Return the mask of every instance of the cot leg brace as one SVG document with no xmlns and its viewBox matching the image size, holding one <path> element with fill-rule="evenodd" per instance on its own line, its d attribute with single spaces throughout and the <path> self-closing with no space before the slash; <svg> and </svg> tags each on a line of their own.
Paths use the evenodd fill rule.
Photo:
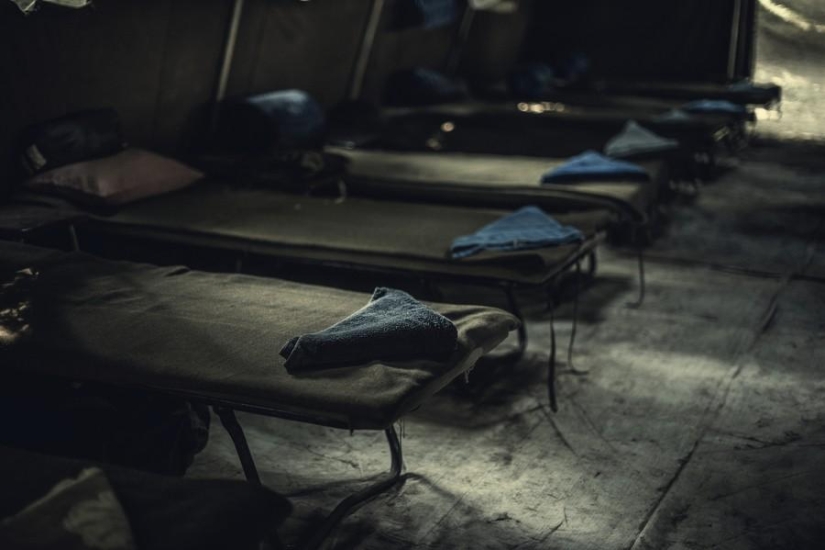
<svg viewBox="0 0 825 550">
<path fill-rule="evenodd" d="M 403 467 L 403 459 L 402 448 L 395 428 L 391 426 L 384 431 L 389 445 L 391 460 L 391 467 L 389 473 L 367 487 L 350 495 L 340 502 L 324 521 L 314 532 L 312 537 L 304 547 L 308 550 L 313 550 L 318 548 L 337 525 L 351 512 L 360 505 L 368 501 L 389 489 L 400 481 Z M 246 477 L 249 482 L 260 485 L 261 481 L 249 447 L 242 428 L 236 417 L 233 408 L 215 406 L 213 409 L 220 419 L 222 424 L 231 437 Z"/>
<path fill-rule="evenodd" d="M 528 338 L 525 319 L 518 305 L 514 287 L 511 285 L 505 286 L 505 291 L 507 298 L 510 312 L 519 319 L 520 324 L 517 330 L 518 340 L 518 345 L 517 354 L 515 358 L 515 362 L 519 361 L 525 354 L 528 344 Z"/>
</svg>

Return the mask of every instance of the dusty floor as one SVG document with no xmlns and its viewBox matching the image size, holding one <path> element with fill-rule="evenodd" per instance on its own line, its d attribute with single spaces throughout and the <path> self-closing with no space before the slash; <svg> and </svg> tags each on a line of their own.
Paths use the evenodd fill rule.
<svg viewBox="0 0 825 550">
<path fill-rule="evenodd" d="M 667 232 L 648 253 L 648 301 L 638 311 L 625 306 L 636 294 L 633 256 L 612 249 L 602 252 L 598 281 L 582 295 L 574 368 L 560 375 L 560 412 L 549 413 L 544 382 L 549 336 L 548 318 L 538 305 L 531 308 L 531 344 L 527 359 L 472 395 L 454 389 L 440 395 L 405 421 L 403 442 L 408 476 L 404 485 L 367 505 L 346 520 L 327 547 L 371 549 L 433 548 L 466 549 L 820 548 L 825 531 L 825 274 L 825 246 L 820 245 L 825 229 L 825 167 L 817 148 L 767 145 L 751 148 L 738 167 L 702 189 L 699 197 L 672 204 Z M 388 468 L 383 434 L 344 432 L 245 415 L 241 419 L 266 483 L 293 498 L 298 510 L 281 530 L 288 543 L 298 541 L 317 517 L 364 480 Z M 190 475 L 242 476 L 229 437 L 215 424 L 208 449 L 198 457 Z M 563 342 L 571 330 L 570 306 L 561 311 L 556 325 Z"/>
<path fill-rule="evenodd" d="M 761 113 L 760 131 L 803 139 L 820 139 L 825 137 L 825 126 L 821 125 L 825 117 L 825 24 L 825 4 L 820 0 L 758 0 L 759 10 L 759 26 L 757 40 L 757 70 L 755 76 L 756 82 L 772 82 L 783 86 L 783 103 L 781 116 L 774 112 Z"/>
</svg>

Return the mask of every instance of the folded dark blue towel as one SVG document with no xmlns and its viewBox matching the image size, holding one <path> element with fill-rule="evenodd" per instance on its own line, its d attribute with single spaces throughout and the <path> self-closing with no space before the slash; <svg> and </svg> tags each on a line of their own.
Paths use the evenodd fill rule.
<svg viewBox="0 0 825 550">
<path fill-rule="evenodd" d="M 664 138 L 631 120 L 627 122 L 621 133 L 610 139 L 605 146 L 604 151 L 606 155 L 612 158 L 628 158 L 642 155 L 663 154 L 679 149 L 679 144 L 678 140 Z"/>
<path fill-rule="evenodd" d="M 432 29 L 449 25 L 457 20 L 459 12 L 456 0 L 396 0 L 393 27 L 397 30 L 415 28 Z"/>
<path fill-rule="evenodd" d="M 398 361 L 424 359 L 439 361 L 446 360 L 457 347 L 457 329 L 451 321 L 402 291 L 386 288 L 376 288 L 368 305 L 336 324 L 322 331 L 293 338 L 279 352 L 286 360 L 285 366 L 289 372 L 297 372 L 338 367 L 363 365 L 376 361 Z"/>
<path fill-rule="evenodd" d="M 486 250 L 513 251 L 552 247 L 581 241 L 585 238 L 577 228 L 564 226 L 536 206 L 527 206 L 488 225 L 471 235 L 462 236 L 455 239 L 451 247 L 451 254 L 454 259 L 460 259 L 478 254 Z"/>
<path fill-rule="evenodd" d="M 467 97 L 467 88 L 461 81 L 452 79 L 436 71 L 422 68 L 414 68 L 409 70 L 396 72 L 388 78 L 385 96 L 387 104 L 398 106 L 418 106 L 452 102 L 462 100 Z"/>
<path fill-rule="evenodd" d="M 650 177 L 646 170 L 640 166 L 629 162 L 612 159 L 594 151 L 588 151 L 582 154 L 572 158 L 564 164 L 542 176 L 541 183 L 547 184 L 556 183 L 571 183 L 585 180 L 620 181 L 649 181 Z"/>
<path fill-rule="evenodd" d="M 733 103 L 726 100 L 721 100 L 701 99 L 686 104 L 682 106 L 682 110 L 692 113 L 719 113 L 742 114 L 746 114 L 747 110 L 745 106 Z"/>
</svg>

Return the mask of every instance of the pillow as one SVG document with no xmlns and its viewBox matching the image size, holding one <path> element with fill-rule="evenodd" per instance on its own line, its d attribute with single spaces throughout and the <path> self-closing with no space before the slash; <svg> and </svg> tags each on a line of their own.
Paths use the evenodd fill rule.
<svg viewBox="0 0 825 550">
<path fill-rule="evenodd" d="M 34 176 L 24 184 L 27 189 L 59 194 L 73 200 L 93 206 L 119 206 L 141 199 L 166 193 L 184 188 L 194 183 L 203 177 L 202 173 L 188 166 L 176 161 L 145 150 L 131 148 L 112 156 L 72 164 Z"/>
<path fill-rule="evenodd" d="M 81 472 L 77 477 L 61 481 L 44 496 L 15 515 L 0 521 L 0 547 L 26 550 L 135 550 L 136 546 L 127 517 L 104 473 L 99 468 L 89 468 Z"/>
</svg>

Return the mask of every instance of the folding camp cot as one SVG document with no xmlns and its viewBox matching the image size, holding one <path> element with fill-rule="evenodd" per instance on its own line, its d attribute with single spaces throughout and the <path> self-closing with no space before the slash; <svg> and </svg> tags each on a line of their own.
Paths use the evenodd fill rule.
<svg viewBox="0 0 825 550">
<path fill-rule="evenodd" d="M 0 270 L 4 304 L 0 358 L 7 372 L 170 394 L 212 407 L 231 436 L 248 480 L 260 485 L 260 479 L 235 410 L 349 430 L 384 430 L 389 444 L 392 462 L 390 475 L 343 500 L 314 535 L 308 547 L 314 548 L 352 508 L 394 485 L 400 479 L 403 455 L 393 424 L 474 365 L 478 359 L 501 343 L 519 322 L 510 314 L 489 307 L 430 304 L 433 309 L 454 323 L 458 332 L 456 348 L 447 360 L 384 361 L 294 375 L 287 373 L 278 349 L 291 338 L 324 329 L 363 307 L 370 295 L 284 281 L 233 274 L 216 274 L 101 260 L 82 253 L 64 253 L 20 244 L 0 242 Z"/>
<path fill-rule="evenodd" d="M 31 536 L 31 528 L 62 528 L 57 521 L 44 524 L 41 519 L 61 507 L 61 497 L 70 492 L 78 497 L 64 502 L 70 506 L 99 495 L 100 481 L 85 490 L 83 474 L 94 468 L 104 477 L 128 521 L 128 529 L 137 547 L 143 550 L 174 548 L 178 550 L 202 550 L 208 548 L 231 548 L 241 550 L 259 550 L 261 542 L 268 539 L 273 548 L 283 548 L 272 530 L 290 514 L 291 506 L 285 498 L 267 489 L 240 481 L 205 479 L 181 479 L 81 460 L 62 458 L 0 446 L 0 521 L 15 516 L 9 523 L 15 526 L 16 538 Z M 111 515 L 100 518 L 111 526 Z M 65 484 L 66 480 L 74 480 L 74 488 Z M 54 490 L 60 482 L 63 493 Z M 4 543 L 0 524 L 0 544 Z M 6 541 L 11 549 L 16 543 Z"/>
<path fill-rule="evenodd" d="M 516 291 L 521 288 L 543 288 L 550 298 L 555 285 L 564 273 L 587 262 L 587 274 L 592 276 L 596 269 L 595 251 L 613 218 L 608 210 L 572 212 L 555 216 L 561 224 L 577 227 L 586 238 L 583 242 L 547 248 L 506 252 L 487 252 L 461 260 L 450 259 L 449 252 L 454 238 L 472 233 L 512 212 L 507 210 L 410 203 L 350 197 L 345 200 L 325 197 L 309 197 L 256 188 L 205 181 L 188 189 L 128 205 L 111 215 L 96 215 L 77 228 L 81 247 L 87 249 L 88 242 L 103 242 L 118 255 L 143 243 L 157 250 L 176 246 L 205 253 L 200 256 L 231 255 L 238 271 L 242 269 L 245 258 L 257 258 L 285 265 L 348 270 L 430 282 L 456 282 L 503 290 L 513 313 L 522 318 L 516 299 Z M 519 355 L 527 348 L 527 332 L 522 326 L 519 331 Z"/>
<path fill-rule="evenodd" d="M 391 152 L 329 147 L 328 152 L 345 156 L 348 161 L 346 184 L 349 195 L 492 208 L 517 208 L 532 204 L 551 212 L 606 210 L 613 213 L 618 226 L 629 231 L 632 243 L 637 246 L 639 261 L 639 306 L 643 301 L 645 290 L 643 248 L 645 240 L 650 238 L 651 220 L 656 218 L 656 210 L 662 199 L 662 191 L 670 182 L 668 167 L 664 161 L 650 160 L 639 163 L 650 175 L 649 182 L 593 180 L 543 186 L 540 181 L 543 174 L 562 164 L 562 160 L 509 156 Z"/>
<path fill-rule="evenodd" d="M 624 94 L 682 101 L 688 101 L 700 99 L 726 100 L 736 104 L 755 106 L 769 109 L 779 105 L 782 99 L 782 88 L 774 84 L 750 84 L 746 82 L 730 84 L 702 83 L 698 82 L 628 81 L 610 81 L 601 83 L 599 87 L 603 92 L 611 94 Z"/>
<path fill-rule="evenodd" d="M 621 132 L 630 117 L 622 110 L 594 114 L 586 109 L 569 108 L 561 104 L 539 103 L 483 104 L 478 102 L 419 108 L 385 109 L 384 127 L 380 132 L 362 135 L 339 128 L 332 129 L 329 144 L 336 146 L 408 151 L 429 151 L 545 157 L 570 157 L 589 149 L 601 150 L 609 140 Z M 674 159 L 686 179 L 694 179 L 700 168 L 694 165 L 698 161 L 707 166 L 714 166 L 721 145 L 736 149 L 741 136 L 729 120 L 721 119 L 656 120 L 643 118 L 637 121 L 660 136 L 677 140 L 680 144 L 680 155 Z"/>
<path fill-rule="evenodd" d="M 599 109 L 579 108 L 546 102 L 522 103 L 511 102 L 506 104 L 468 103 L 419 108 L 401 108 L 385 110 L 387 129 L 374 147 L 397 148 L 412 150 L 440 150 L 453 152 L 535 156 L 572 156 L 588 149 L 601 149 L 608 140 L 620 132 L 630 117 L 624 109 Z M 636 120 L 658 135 L 678 140 L 687 153 L 699 153 L 714 156 L 720 144 L 726 144 L 733 134 L 732 125 L 726 117 L 716 117 L 691 120 L 660 120 L 652 117 Z"/>
<path fill-rule="evenodd" d="M 425 153 L 384 151 L 328 147 L 327 152 L 347 158 L 347 172 L 345 178 L 349 195 L 416 201 L 515 209 L 532 203 L 550 212 L 558 212 L 603 209 L 614 211 L 618 221 L 644 226 L 661 198 L 661 192 L 669 183 L 668 164 L 661 160 L 648 160 L 637 163 L 651 175 L 648 182 L 592 178 L 588 181 L 542 185 L 542 175 L 565 163 L 565 159 L 450 153 Z"/>
</svg>

